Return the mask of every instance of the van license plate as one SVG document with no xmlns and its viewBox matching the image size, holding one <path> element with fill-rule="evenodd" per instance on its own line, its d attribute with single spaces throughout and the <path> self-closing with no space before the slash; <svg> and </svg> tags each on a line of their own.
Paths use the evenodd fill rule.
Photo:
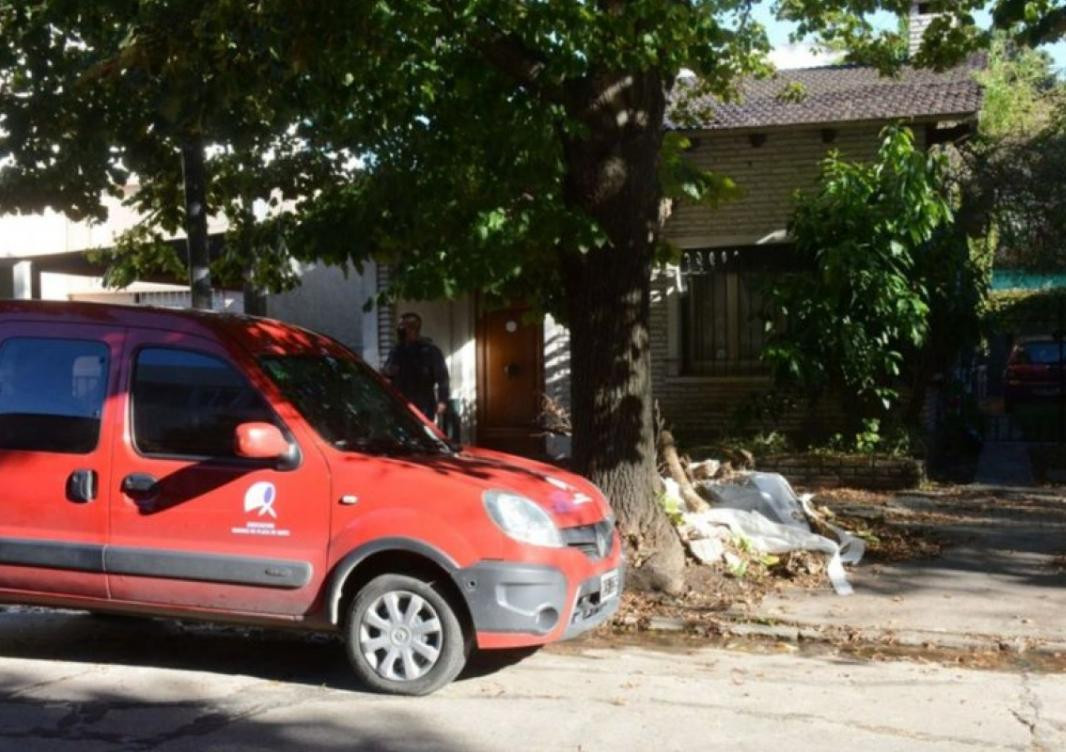
<svg viewBox="0 0 1066 752">
<path fill-rule="evenodd" d="M 601 602 L 608 600 L 617 596 L 619 589 L 619 574 L 617 570 L 613 570 L 602 575 L 600 583 L 600 598 Z"/>
</svg>

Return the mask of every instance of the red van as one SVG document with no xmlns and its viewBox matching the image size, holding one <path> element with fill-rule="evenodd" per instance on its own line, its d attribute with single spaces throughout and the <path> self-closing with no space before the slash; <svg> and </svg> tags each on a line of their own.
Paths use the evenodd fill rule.
<svg viewBox="0 0 1066 752">
<path fill-rule="evenodd" d="M 429 694 L 458 675 L 471 650 L 539 645 L 573 636 L 603 622 L 616 610 L 624 572 L 620 543 L 606 499 L 590 482 L 546 464 L 484 450 L 454 447 L 359 358 L 327 337 L 273 321 L 232 315 L 91 304 L 6 301 L 0 303 L 0 551 L 0 601 L 307 628 L 342 632 L 355 673 L 374 690 L 403 694 Z"/>
</svg>

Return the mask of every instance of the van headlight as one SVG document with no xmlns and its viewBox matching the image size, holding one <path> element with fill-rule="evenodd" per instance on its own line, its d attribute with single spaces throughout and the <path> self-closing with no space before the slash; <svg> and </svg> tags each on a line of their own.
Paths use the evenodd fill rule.
<svg viewBox="0 0 1066 752">
<path fill-rule="evenodd" d="M 486 510 L 490 518 L 507 536 L 524 543 L 541 546 L 558 548 L 563 547 L 564 543 L 558 529 L 548 513 L 533 501 L 525 497 L 511 492 L 498 490 L 489 490 L 484 493 L 483 499 Z"/>
</svg>

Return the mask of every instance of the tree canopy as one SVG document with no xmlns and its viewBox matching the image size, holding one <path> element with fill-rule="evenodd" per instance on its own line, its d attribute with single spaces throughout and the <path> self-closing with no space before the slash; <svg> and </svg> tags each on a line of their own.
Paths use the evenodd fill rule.
<svg viewBox="0 0 1066 752">
<path fill-rule="evenodd" d="M 1066 170 L 1066 85 L 1055 75 L 1050 58 L 1043 52 L 1019 46 L 1002 37 L 994 42 L 986 70 L 979 75 L 985 94 L 977 135 L 963 149 L 969 191 L 987 208 L 994 239 L 998 245 L 997 264 L 1037 270 L 1056 270 L 1066 264 L 1066 257 L 1061 240 L 1066 229 L 1066 204 L 1061 179 Z"/>
<path fill-rule="evenodd" d="M 997 35 L 1005 34 L 1021 45 L 1033 47 L 1058 41 L 1066 34 L 1066 10 L 1058 0 L 931 0 L 917 4 L 911 0 L 872 0 L 860 4 L 845 0 L 780 0 L 779 16 L 796 23 L 795 38 L 817 38 L 834 48 L 844 50 L 850 60 L 872 64 L 889 73 L 905 62 L 941 69 L 956 65 L 972 53 L 988 49 Z M 936 16 L 924 31 L 920 48 L 914 59 L 908 60 L 908 28 L 906 22 L 894 28 L 885 28 L 878 13 L 885 11 L 905 20 L 914 5 L 920 5 L 925 14 Z M 992 20 L 991 27 L 978 24 L 978 13 L 989 10 Z"/>
</svg>

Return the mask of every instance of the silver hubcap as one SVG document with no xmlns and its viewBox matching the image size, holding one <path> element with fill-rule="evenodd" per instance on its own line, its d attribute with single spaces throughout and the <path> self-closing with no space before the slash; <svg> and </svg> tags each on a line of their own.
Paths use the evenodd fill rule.
<svg viewBox="0 0 1066 752">
<path fill-rule="evenodd" d="M 379 676 L 392 681 L 410 681 L 422 677 L 434 667 L 440 656 L 443 635 L 441 623 L 436 611 L 425 599 L 410 591 L 391 591 L 377 598 L 365 612 L 359 626 L 359 647 L 364 657 Z"/>
</svg>

